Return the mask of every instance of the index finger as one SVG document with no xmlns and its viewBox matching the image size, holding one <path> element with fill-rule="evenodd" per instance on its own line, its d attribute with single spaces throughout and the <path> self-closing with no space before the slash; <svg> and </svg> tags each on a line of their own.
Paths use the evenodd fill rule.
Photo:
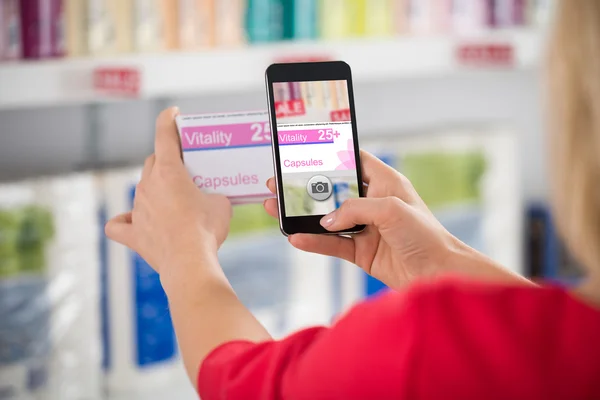
<svg viewBox="0 0 600 400">
<path fill-rule="evenodd" d="M 364 150 L 360 150 L 360 154 L 362 169 L 363 181 L 368 184 L 376 176 L 382 179 L 381 174 L 395 174 L 398 172 L 370 153 Z"/>
<path fill-rule="evenodd" d="M 157 163 L 168 163 L 177 162 L 181 163 L 181 145 L 175 121 L 175 117 L 180 113 L 177 107 L 171 107 L 161 112 L 156 121 L 155 144 L 155 153 Z"/>
</svg>

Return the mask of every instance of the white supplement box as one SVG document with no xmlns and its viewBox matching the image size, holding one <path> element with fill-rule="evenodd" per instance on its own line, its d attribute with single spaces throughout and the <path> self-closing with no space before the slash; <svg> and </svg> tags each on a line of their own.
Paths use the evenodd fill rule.
<svg viewBox="0 0 600 400">
<path fill-rule="evenodd" d="M 176 121 L 181 140 L 184 162 L 195 184 L 205 192 L 222 194 L 228 197 L 233 204 L 256 203 L 273 196 L 266 187 L 266 181 L 274 175 L 272 156 L 269 116 L 267 111 L 243 112 L 191 115 L 179 115 Z"/>
</svg>

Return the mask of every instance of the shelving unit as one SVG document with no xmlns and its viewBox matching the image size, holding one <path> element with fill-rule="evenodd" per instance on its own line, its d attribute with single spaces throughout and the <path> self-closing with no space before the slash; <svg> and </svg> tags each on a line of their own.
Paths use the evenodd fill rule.
<svg viewBox="0 0 600 400">
<path fill-rule="evenodd" d="M 138 54 L 106 58 L 68 59 L 0 64 L 0 109 L 6 109 L 75 104 L 114 100 L 119 97 L 99 92 L 94 86 L 94 73 L 98 68 L 127 69 L 137 72 L 140 79 L 139 90 L 128 97 L 143 99 L 234 93 L 262 90 L 264 71 L 269 64 L 279 61 L 317 59 L 343 60 L 351 64 L 356 82 L 383 82 L 427 76 L 440 76 L 452 74 L 471 67 L 463 65 L 457 55 L 458 49 L 462 46 L 504 45 L 511 48 L 514 56 L 510 65 L 494 66 L 490 68 L 505 68 L 524 69 L 536 67 L 544 33 L 533 29 L 498 31 L 464 38 L 443 36 L 403 37 L 384 39 L 366 39 L 325 42 L 314 42 L 282 43 L 231 49 L 217 49 L 194 53 Z"/>
</svg>

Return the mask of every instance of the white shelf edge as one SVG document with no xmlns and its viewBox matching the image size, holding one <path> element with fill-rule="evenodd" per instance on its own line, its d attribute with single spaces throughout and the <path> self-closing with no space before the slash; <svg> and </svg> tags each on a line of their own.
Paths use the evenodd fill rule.
<svg viewBox="0 0 600 400">
<path fill-rule="evenodd" d="M 516 70 L 534 68 L 538 64 L 544 36 L 540 29 L 522 29 L 487 33 L 469 37 L 433 36 L 357 39 L 336 41 L 283 43 L 227 49 L 213 49 L 203 52 L 185 53 L 137 54 L 104 58 L 68 59 L 7 63 L 0 64 L 0 109 L 25 108 L 120 100 L 98 94 L 93 88 L 93 71 L 99 67 L 134 67 L 142 73 L 141 93 L 135 98 L 149 99 L 153 98 L 245 92 L 264 88 L 264 72 L 267 66 L 281 58 L 322 56 L 346 61 L 351 65 L 355 83 L 407 79 L 423 76 L 446 75 L 468 70 L 457 62 L 455 52 L 458 45 L 468 43 L 484 44 L 489 43 L 513 44 L 515 63 L 511 68 Z"/>
</svg>

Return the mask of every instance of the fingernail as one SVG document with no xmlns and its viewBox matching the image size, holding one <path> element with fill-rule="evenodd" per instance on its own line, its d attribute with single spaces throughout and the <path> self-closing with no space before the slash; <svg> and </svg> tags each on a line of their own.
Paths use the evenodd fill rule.
<svg viewBox="0 0 600 400">
<path fill-rule="evenodd" d="M 335 221 L 335 211 L 323 217 L 320 222 L 321 225 L 326 228 L 330 227 Z"/>
</svg>

